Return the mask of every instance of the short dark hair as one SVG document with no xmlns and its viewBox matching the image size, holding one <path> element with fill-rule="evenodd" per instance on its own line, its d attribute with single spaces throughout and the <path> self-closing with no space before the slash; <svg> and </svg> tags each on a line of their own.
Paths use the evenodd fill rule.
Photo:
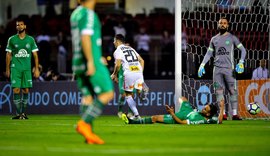
<svg viewBox="0 0 270 156">
<path fill-rule="evenodd" d="M 22 22 L 26 25 L 27 25 L 28 19 L 27 20 L 28 16 L 26 15 L 20 15 L 16 18 L 16 22 Z"/>
<path fill-rule="evenodd" d="M 208 105 L 210 106 L 210 117 L 215 116 L 213 115 L 217 114 L 217 106 L 212 104 Z"/>
<path fill-rule="evenodd" d="M 225 19 L 229 22 L 228 18 L 224 16 L 223 16 L 219 19 L 222 20 L 220 19 Z"/>
<path fill-rule="evenodd" d="M 123 43 L 125 43 L 125 37 L 121 34 L 116 34 L 115 37 L 115 39 L 121 41 Z"/>
</svg>

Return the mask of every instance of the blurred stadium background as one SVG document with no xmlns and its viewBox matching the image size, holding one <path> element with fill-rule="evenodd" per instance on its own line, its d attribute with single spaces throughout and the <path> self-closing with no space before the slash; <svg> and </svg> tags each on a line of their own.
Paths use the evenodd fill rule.
<svg viewBox="0 0 270 156">
<path fill-rule="evenodd" d="M 161 124 L 143 125 L 126 125 L 116 116 L 117 110 L 117 94 L 104 110 L 104 114 L 113 116 L 101 116 L 95 123 L 95 129 L 106 141 L 105 146 L 87 146 L 81 142 L 84 140 L 75 133 L 73 125 L 78 118 L 80 99 L 80 94 L 76 88 L 76 82 L 71 82 L 72 76 L 70 64 L 71 56 L 69 21 L 70 12 L 77 6 L 76 0 L 0 0 L 0 134 L 0 155 L 53 155 L 113 155 L 182 155 L 269 155 L 269 120 L 224 121 L 222 125 L 202 125 L 198 126 L 182 125 L 165 125 Z M 258 82 L 250 81 L 252 69 L 258 66 L 259 60 L 263 58 L 268 60 L 268 70 L 270 65 L 269 50 L 269 0 L 97 0 L 96 10 L 102 22 L 103 40 L 103 53 L 109 62 L 109 69 L 112 70 L 113 62 L 110 58 L 114 50 L 112 39 L 114 35 L 114 28 L 120 21 L 126 30 L 128 42 L 136 48 L 135 38 L 143 27 L 151 38 L 150 49 L 149 53 L 140 53 L 144 58 L 148 58 L 145 75 L 146 82 L 150 87 L 151 91 L 145 103 L 138 103 L 138 108 L 142 115 L 149 115 L 166 113 L 163 106 L 166 103 L 173 105 L 174 93 L 180 90 L 174 90 L 174 83 L 181 86 L 180 92 L 190 100 L 193 105 L 199 107 L 210 101 L 215 103 L 211 78 L 212 74 L 211 68 L 206 68 L 207 74 L 201 79 L 197 79 L 197 70 L 200 62 L 206 52 L 207 47 L 212 36 L 217 33 L 217 20 L 224 15 L 229 16 L 232 22 L 231 31 L 242 41 L 248 52 L 245 72 L 236 78 L 241 82 L 239 99 L 242 106 L 240 110 L 244 118 L 250 118 L 245 109 L 246 96 L 253 101 L 255 96 L 263 101 L 263 96 L 270 96 L 261 89 L 264 84 L 268 83 L 269 79 Z M 4 76 L 5 66 L 5 48 L 8 37 L 16 33 L 15 20 L 19 15 L 26 18 L 28 22 L 27 29 L 28 33 L 36 38 L 40 50 L 39 54 L 44 73 L 49 72 L 62 75 L 58 80 L 67 80 L 58 82 L 34 82 L 34 87 L 31 91 L 29 102 L 29 112 L 31 120 L 25 120 L 13 123 L 10 119 L 10 114 L 15 111 L 11 102 L 12 93 L 10 84 Z M 175 40 L 179 43 L 178 37 L 180 37 L 182 42 L 180 51 L 182 59 L 175 58 Z M 175 78 L 175 63 L 180 63 L 181 69 L 180 78 Z M 182 29 L 181 34 L 176 37 L 175 22 L 181 22 Z M 245 92 L 252 82 L 256 87 L 247 96 Z M 269 118 L 270 114 L 261 113 L 258 117 Z M 170 37 L 164 38 L 163 34 L 166 29 Z M 176 8 L 180 10 L 181 15 L 176 14 Z M 264 109 L 269 112 L 270 105 Z M 236 49 L 236 60 L 239 54 Z M 53 81 L 49 77 L 46 81 Z M 182 5 L 176 7 L 177 3 Z"/>
<path fill-rule="evenodd" d="M 141 29 L 145 29 L 146 33 L 150 36 L 150 50 L 141 54 L 147 62 L 145 75 L 146 79 L 174 79 L 174 10 L 175 0 L 97 0 L 96 10 L 102 23 L 103 43 L 103 54 L 105 57 L 112 56 L 114 49 L 113 45 L 114 27 L 122 24 L 126 32 L 127 41 L 136 49 L 137 43 L 135 40 Z M 3 72 L 5 69 L 5 48 L 8 37 L 16 33 L 15 24 L 15 18 L 19 16 L 25 17 L 28 21 L 27 32 L 36 38 L 40 50 L 39 54 L 40 62 L 43 67 L 43 71 L 46 72 L 52 68 L 63 75 L 71 75 L 71 47 L 69 17 L 71 12 L 77 5 L 77 0 L 26 0 L 22 1 L 18 0 L 0 0 L 0 10 L 1 60 L 1 79 L 3 79 Z M 167 42 L 162 42 L 162 35 L 165 30 L 171 35 Z M 109 68 L 112 72 L 114 60 L 108 57 Z M 65 49 L 66 53 L 62 54 L 59 48 L 61 46 Z M 58 64 L 59 60 L 63 63 Z"/>
<path fill-rule="evenodd" d="M 210 95 L 212 97 L 213 88 L 211 80 L 212 78 L 212 60 L 207 64 L 211 65 L 206 70 L 207 74 L 202 79 L 198 79 L 197 74 L 197 69 L 205 54 L 211 38 L 218 32 L 217 27 L 217 21 L 222 16 L 228 17 L 230 21 L 230 31 L 238 37 L 247 50 L 245 66 L 245 71 L 242 75 L 237 75 L 237 80 L 251 80 L 252 70 L 259 66 L 259 59 L 267 59 L 267 68 L 270 69 L 269 12 L 270 1 L 266 0 L 174 0 L 97 0 L 96 10 L 102 23 L 103 43 L 103 54 L 108 60 L 108 67 L 112 73 L 114 62 L 112 55 L 114 51 L 113 38 L 116 29 L 119 31 L 125 29 L 127 41 L 139 52 L 146 61 L 144 76 L 146 81 L 153 85 L 153 95 L 149 95 L 149 105 L 159 103 L 161 92 L 165 96 L 161 98 L 164 102 L 173 101 L 174 92 L 167 89 L 170 84 L 176 84 L 175 90 L 176 98 L 181 94 L 189 99 L 193 105 L 198 107 L 202 100 L 198 96 L 200 87 L 205 85 L 211 90 Z M 44 76 L 48 72 L 50 76 L 46 77 L 44 81 L 56 81 L 63 80 L 72 81 L 71 60 L 72 56 L 71 47 L 69 17 L 71 12 L 77 5 L 77 0 L 0 0 L 0 80 L 6 82 L 3 86 L 9 81 L 4 77 L 5 65 L 5 49 L 8 37 L 16 33 L 15 24 L 15 19 L 19 16 L 24 17 L 27 21 L 27 32 L 31 35 L 35 37 L 39 47 L 40 64 L 42 65 Z M 144 51 L 137 48 L 139 35 L 142 30 L 150 37 L 149 51 Z M 175 40 L 181 37 L 181 50 L 182 58 L 175 58 Z M 179 65 L 181 69 L 180 77 L 175 77 L 175 63 Z M 180 34 L 175 35 L 177 29 L 181 28 L 175 26 L 176 21 L 180 22 L 182 29 Z M 240 53 L 235 48 L 235 61 L 238 61 Z M 215 97 L 204 100 L 203 105 L 207 102 L 215 102 Z M 180 12 L 180 16 L 176 14 L 176 7 Z M 241 106 L 249 102 L 241 101 Z M 266 91 L 265 95 L 269 100 L 269 95 Z M 240 95 L 241 99 L 245 99 L 245 95 Z M 1 87 L 4 94 L 4 89 L 9 87 Z M 53 75 L 58 75 L 54 80 Z M 165 82 L 160 80 L 170 80 Z M 169 94 L 169 98 L 164 98 Z M 263 103 L 267 106 L 267 101 Z M 155 100 L 151 101 L 152 96 Z M 6 102 L 2 102 L 1 106 Z"/>
<path fill-rule="evenodd" d="M 145 74 L 145 79 L 174 79 L 175 71 L 174 53 L 175 49 L 175 0 L 97 0 L 96 10 L 102 23 L 103 41 L 103 53 L 109 62 L 109 69 L 113 70 L 113 61 L 111 57 L 114 50 L 112 39 L 115 32 L 113 28 L 121 24 L 126 32 L 127 41 L 136 49 L 140 52 L 147 62 Z M 231 32 L 238 36 L 249 52 L 246 58 L 254 60 L 246 65 L 247 69 L 239 79 L 250 78 L 253 69 L 258 66 L 259 59 L 264 58 L 269 60 L 269 25 L 269 1 L 265 0 L 195 0 L 193 1 L 181 1 L 182 5 L 182 15 L 183 39 L 182 37 L 184 59 L 189 61 L 183 61 L 183 72 L 193 78 L 197 78 L 197 69 L 199 64 L 203 57 L 212 35 L 217 34 L 217 21 L 220 16 L 225 15 L 229 15 L 230 21 L 235 22 L 231 27 Z M 43 67 L 43 72 L 47 72 L 51 68 L 65 76 L 71 75 L 71 53 L 69 17 L 70 13 L 77 5 L 77 0 L 26 0 L 22 1 L 18 0 L 0 0 L 0 33 L 1 55 L 0 76 L 3 81 L 3 72 L 5 69 L 5 49 L 7 38 L 16 32 L 15 27 L 15 18 L 19 16 L 24 16 L 28 22 L 27 32 L 36 38 L 40 49 L 40 62 Z M 150 35 L 149 52 L 141 52 L 137 47 L 137 39 L 141 29 L 145 29 L 146 34 Z M 204 79 L 211 79 L 211 69 Z M 49 39 L 43 36 L 48 34 Z M 163 34 L 168 34 L 167 38 Z M 268 61 L 268 68 L 270 63 Z"/>
</svg>

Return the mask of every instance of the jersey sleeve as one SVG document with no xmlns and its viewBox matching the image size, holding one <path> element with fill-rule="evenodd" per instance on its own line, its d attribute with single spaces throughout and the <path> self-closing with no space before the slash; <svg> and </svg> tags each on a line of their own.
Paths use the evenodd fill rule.
<svg viewBox="0 0 270 156">
<path fill-rule="evenodd" d="M 203 120 L 199 120 L 187 119 L 187 124 L 190 125 L 200 124 L 204 124 L 206 122 Z"/>
<path fill-rule="evenodd" d="M 234 45 L 238 48 L 242 46 L 243 46 L 237 37 L 233 35 L 232 38 Z"/>
<path fill-rule="evenodd" d="M 84 16 L 83 15 L 79 23 L 79 27 L 81 31 L 81 34 L 84 35 L 93 35 L 94 33 L 94 27 L 95 15 L 94 11 L 90 10 L 87 10 Z"/>
<path fill-rule="evenodd" d="M 246 56 L 246 51 L 244 47 L 237 37 L 233 35 L 232 39 L 234 44 L 237 48 L 241 50 L 241 58 L 239 59 L 244 60 Z"/>
<path fill-rule="evenodd" d="M 214 50 L 213 39 L 213 37 L 210 42 L 209 47 L 208 47 L 206 55 L 205 55 L 203 60 L 202 63 L 204 65 L 208 62 L 213 55 Z"/>
<path fill-rule="evenodd" d="M 205 124 L 206 121 L 204 117 L 197 112 L 193 112 L 195 111 L 192 112 L 187 115 L 187 124 Z"/>
<path fill-rule="evenodd" d="M 6 50 L 8 52 L 12 52 L 12 43 L 11 36 L 8 40 Z"/>
<path fill-rule="evenodd" d="M 114 58 L 115 60 L 120 59 L 122 58 L 122 54 L 120 49 L 118 48 L 117 48 L 114 53 Z"/>
<path fill-rule="evenodd" d="M 34 52 L 38 51 L 38 48 L 34 39 L 34 38 L 31 37 L 32 41 L 32 52 Z"/>
</svg>

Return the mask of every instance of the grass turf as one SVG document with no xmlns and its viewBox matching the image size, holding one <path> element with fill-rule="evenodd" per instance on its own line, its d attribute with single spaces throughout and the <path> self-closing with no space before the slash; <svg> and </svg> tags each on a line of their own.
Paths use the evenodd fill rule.
<svg viewBox="0 0 270 156">
<path fill-rule="evenodd" d="M 95 121 L 94 130 L 99 136 L 105 140 L 106 144 L 102 145 L 88 145 L 84 143 L 84 138 L 75 132 L 75 125 L 80 116 L 76 115 L 30 115 L 30 120 L 11 120 L 10 116 L 0 115 L 0 156 L 29 156 L 33 155 L 56 156 L 85 155 L 89 156 L 96 155 L 156 155 L 165 155 L 169 156 L 174 155 L 231 155 L 246 155 L 256 155 L 258 156 L 270 154 L 270 120 L 264 120 L 225 121 L 220 125 L 169 125 L 161 124 L 139 125 L 126 125 L 116 116 L 102 116 Z"/>
</svg>

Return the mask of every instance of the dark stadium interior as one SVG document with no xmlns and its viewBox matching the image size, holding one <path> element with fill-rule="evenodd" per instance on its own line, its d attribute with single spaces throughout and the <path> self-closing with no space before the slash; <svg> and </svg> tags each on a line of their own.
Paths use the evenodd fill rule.
<svg viewBox="0 0 270 156">
<path fill-rule="evenodd" d="M 118 23 L 122 23 L 127 33 L 126 38 L 128 43 L 132 46 L 136 46 L 134 39 L 140 28 L 145 28 L 147 34 L 149 34 L 151 38 L 150 48 L 150 52 L 148 53 L 141 54 L 143 58 L 147 58 L 146 68 L 144 74 L 146 79 L 174 79 L 174 41 L 168 45 L 162 46 L 162 34 L 165 30 L 169 32 L 169 34 L 174 34 L 174 14 L 170 14 L 168 10 L 161 8 L 156 8 L 150 15 L 141 14 L 137 14 L 134 16 L 125 13 L 121 11 L 111 11 L 108 13 L 98 12 L 98 14 L 102 24 L 102 29 L 103 41 L 102 45 L 103 49 L 103 54 L 105 57 L 112 56 L 115 49 L 113 46 L 114 26 L 118 25 Z M 40 62 L 43 67 L 44 72 L 48 71 L 48 68 L 57 68 L 57 62 L 58 44 L 59 33 L 63 34 L 65 48 L 67 49 L 66 69 L 66 73 L 72 73 L 71 68 L 71 60 L 72 56 L 71 47 L 70 33 L 69 14 L 56 15 L 53 11 L 48 11 L 44 18 L 40 15 L 34 15 L 30 16 L 26 15 L 19 15 L 26 19 L 27 23 L 27 33 L 35 37 L 41 34 L 49 35 L 51 39 L 49 42 L 45 42 L 37 43 L 39 48 L 39 54 Z M 1 79 L 5 79 L 3 73 L 5 70 L 5 48 L 8 37 L 16 33 L 15 24 L 15 19 L 13 19 L 5 25 L 0 37 L 2 42 L 1 55 Z M 114 60 L 108 60 L 110 72 L 112 72 L 114 63 Z M 103 10 L 102 7 L 109 7 L 107 6 L 98 6 L 96 11 Z"/>
<path fill-rule="evenodd" d="M 253 68 L 258 66 L 259 60 L 263 58 L 269 60 L 269 53 L 266 52 L 269 50 L 269 11 L 261 9 L 259 5 L 249 9 L 226 9 L 217 7 L 213 10 L 210 8 L 198 7 L 193 11 L 182 11 L 182 30 L 186 35 L 186 48 L 183 48 L 183 55 L 182 62 L 183 68 L 182 72 L 192 78 L 197 79 L 197 69 L 205 54 L 210 41 L 211 37 L 218 33 L 217 26 L 217 21 L 221 16 L 225 16 L 231 21 L 238 21 L 230 24 L 230 32 L 236 35 L 243 44 L 247 51 L 247 60 L 245 64 L 245 72 L 236 79 L 250 79 Z M 175 15 L 171 13 L 165 8 L 155 8 L 148 14 L 141 13 L 134 15 L 128 14 L 122 9 L 115 10 L 113 4 L 98 4 L 96 9 L 102 23 L 103 45 L 103 54 L 107 59 L 107 56 L 112 56 L 114 49 L 112 42 L 114 34 L 113 27 L 121 23 L 125 28 L 127 33 L 126 37 L 128 43 L 135 48 L 136 44 L 134 40 L 135 36 L 139 33 L 140 28 L 145 28 L 146 33 L 150 35 L 151 40 L 149 53 L 144 53 L 140 55 L 147 60 L 144 74 L 146 79 L 174 79 L 175 65 L 175 48 L 174 44 L 175 24 Z M 68 10 L 58 16 L 53 9 L 48 6 L 45 16 L 37 15 L 19 15 L 27 18 L 27 32 L 31 35 L 35 37 L 41 34 L 46 34 L 51 37 L 51 41 L 38 43 L 40 62 L 43 67 L 43 72 L 47 72 L 51 68 L 57 69 L 57 56 L 59 43 L 61 44 L 67 49 L 66 60 L 66 71 L 62 74 L 69 75 L 72 73 L 71 68 L 71 57 L 72 59 L 71 48 L 69 16 L 71 10 Z M 11 19 L 8 23 L 0 28 L 1 56 L 0 76 L 1 80 L 5 80 L 4 74 L 5 68 L 5 48 L 8 37 L 16 33 L 15 26 L 15 19 Z M 164 43 L 163 32 L 166 30 L 174 41 Z M 207 73 L 202 79 L 212 79 L 212 69 L 207 67 Z M 108 67 L 112 73 L 114 61 L 108 58 Z M 235 49 L 236 58 L 240 55 L 240 51 Z M 62 38 L 60 43 L 58 38 Z"/>
</svg>

